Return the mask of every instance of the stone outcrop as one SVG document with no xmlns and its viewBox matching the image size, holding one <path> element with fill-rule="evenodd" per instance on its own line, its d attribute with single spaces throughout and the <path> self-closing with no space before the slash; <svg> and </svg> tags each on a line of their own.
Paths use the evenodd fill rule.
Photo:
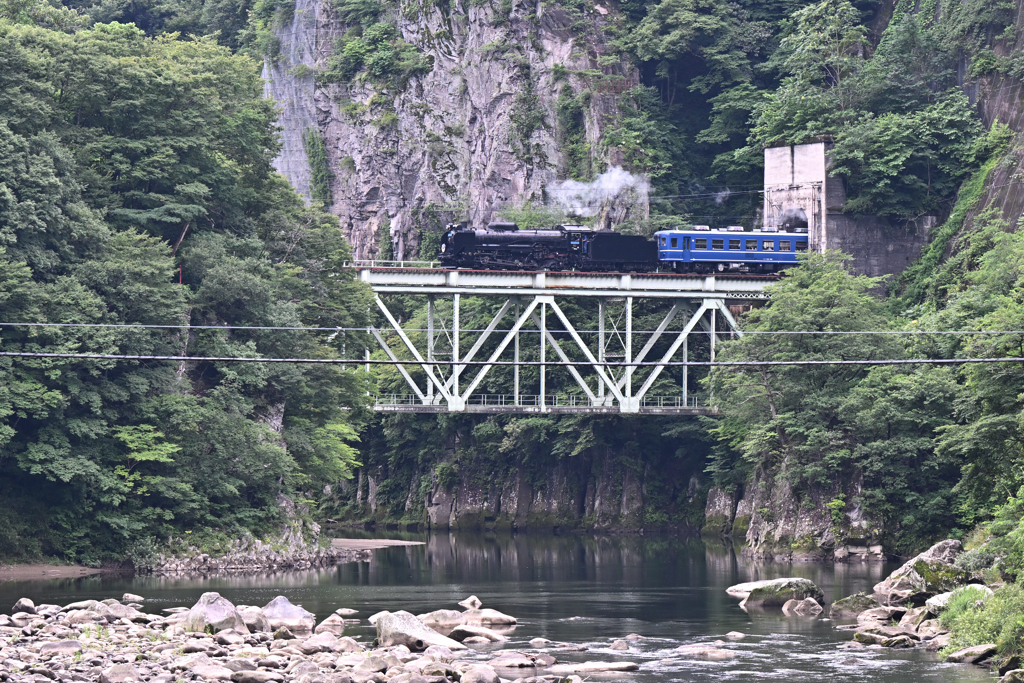
<svg viewBox="0 0 1024 683">
<path fill-rule="evenodd" d="M 382 252 L 381 238 L 390 241 L 395 258 L 416 258 L 423 213 L 427 208 L 465 207 L 449 217 L 482 225 L 492 218 L 494 208 L 540 198 L 554 181 L 568 177 L 568 158 L 563 152 L 556 108 L 559 96 L 589 91 L 580 120 L 590 152 L 584 163 L 599 173 L 620 161 L 617 153 L 598 144 L 605 128 L 618 117 L 618 93 L 639 82 L 636 70 L 624 59 L 614 59 L 603 30 L 614 17 L 614 5 L 587 5 L 585 27 L 556 6 L 512 1 L 508 9 L 463 2 L 411 6 L 392 17 L 403 40 L 417 48 L 431 68 L 399 87 L 377 85 L 370 79 L 331 84 L 318 77 L 329 66 L 334 40 L 348 30 L 327 2 L 298 0 L 288 22 L 277 29 L 281 52 L 265 64 L 266 92 L 282 109 L 283 149 L 275 165 L 302 194 L 310 195 L 311 172 L 303 138 L 311 129 L 319 134 L 326 148 L 332 198 L 329 209 L 338 216 L 357 258 L 374 258 Z M 645 196 L 632 209 L 635 215 L 647 215 Z M 537 118 L 534 125 L 519 124 L 524 113 Z"/>
<path fill-rule="evenodd" d="M 739 607 L 746 609 L 756 609 L 781 608 L 791 601 L 802 601 L 809 598 L 818 603 L 824 600 L 823 592 L 814 583 L 807 579 L 796 577 L 758 581 L 735 585 L 725 591 L 733 597 L 743 597 Z M 809 605 L 805 605 L 802 609 L 807 610 L 811 609 Z M 822 611 L 819 604 L 818 611 Z"/>
<path fill-rule="evenodd" d="M 446 637 L 429 628 L 413 615 L 404 611 L 397 612 L 386 612 L 378 616 L 376 623 L 379 642 L 384 646 L 403 645 L 415 651 L 421 651 L 431 646 L 438 646 L 454 650 L 466 649 L 466 645 Z"/>
</svg>

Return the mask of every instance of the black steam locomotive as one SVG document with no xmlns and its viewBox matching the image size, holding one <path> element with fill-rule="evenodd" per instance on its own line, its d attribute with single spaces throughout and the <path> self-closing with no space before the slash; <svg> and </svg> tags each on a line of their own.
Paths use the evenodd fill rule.
<svg viewBox="0 0 1024 683">
<path fill-rule="evenodd" d="M 515 223 L 490 223 L 486 229 L 476 230 L 462 226 L 449 225 L 442 240 L 439 257 L 443 267 L 460 268 L 514 270 L 568 270 L 626 272 L 650 272 L 658 267 L 658 248 L 656 243 L 642 236 L 622 234 L 611 230 L 599 230 L 577 225 L 559 225 L 549 229 L 532 230 L 520 230 Z"/>
</svg>

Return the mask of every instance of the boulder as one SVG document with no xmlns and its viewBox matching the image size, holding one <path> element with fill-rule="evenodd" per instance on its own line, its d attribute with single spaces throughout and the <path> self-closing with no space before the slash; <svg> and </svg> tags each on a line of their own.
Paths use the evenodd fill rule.
<svg viewBox="0 0 1024 683">
<path fill-rule="evenodd" d="M 73 655 L 83 652 L 82 644 L 76 640 L 65 640 L 67 641 L 50 642 L 42 644 L 38 653 L 40 657 L 66 655 Z"/>
<path fill-rule="evenodd" d="M 731 640 L 740 640 L 746 637 L 747 634 L 740 632 L 736 631 L 732 631 L 724 635 L 725 637 Z"/>
<path fill-rule="evenodd" d="M 251 633 L 262 632 L 271 632 L 274 630 L 262 609 L 254 606 L 247 606 L 238 610 L 246 626 Z"/>
<path fill-rule="evenodd" d="M 481 626 L 457 625 L 447 636 L 459 642 L 463 642 L 470 637 L 481 637 L 485 639 L 489 642 L 503 642 L 508 640 L 507 637 L 493 630 Z"/>
<path fill-rule="evenodd" d="M 466 668 L 462 673 L 460 679 L 461 683 L 499 683 L 499 676 L 491 666 L 480 664 L 475 664 Z"/>
<path fill-rule="evenodd" d="M 934 616 L 929 607 L 917 607 L 906 611 L 906 612 L 900 620 L 898 625 L 903 628 L 917 630 L 922 623 Z"/>
<path fill-rule="evenodd" d="M 963 663 L 976 664 L 989 658 L 995 654 L 997 649 L 997 644 L 983 644 L 962 649 L 952 653 L 946 656 L 946 661 L 953 663 Z"/>
<path fill-rule="evenodd" d="M 857 593 L 832 603 L 829 614 L 830 618 L 835 619 L 854 617 L 865 611 L 880 606 L 875 598 L 864 593 Z"/>
<path fill-rule="evenodd" d="M 806 598 L 802 600 L 788 600 L 782 607 L 782 612 L 787 615 L 811 616 L 815 616 L 823 611 L 822 606 L 813 598 Z"/>
<path fill-rule="evenodd" d="M 970 573 L 956 568 L 952 563 L 963 550 L 960 541 L 953 539 L 940 542 L 907 562 L 874 587 L 875 593 L 885 596 L 887 604 L 897 604 L 912 602 L 913 597 L 920 594 L 928 594 L 933 595 L 949 591 L 968 583 L 972 577 Z"/>
<path fill-rule="evenodd" d="M 498 653 L 498 656 L 488 662 L 488 665 L 495 668 L 531 668 L 536 667 L 533 659 L 523 653 L 512 651 Z"/>
<path fill-rule="evenodd" d="M 824 598 L 823 593 L 813 582 L 803 578 L 785 578 L 755 583 L 759 585 L 752 586 L 740 604 L 741 608 L 746 609 L 781 608 L 788 600 L 803 600 L 807 598 L 812 598 L 817 602 L 822 602 Z"/>
<path fill-rule="evenodd" d="M 333 633 L 325 632 L 313 636 L 300 643 L 298 647 L 301 652 L 306 655 L 310 655 L 322 652 L 338 652 L 343 647 L 338 639 Z"/>
<path fill-rule="evenodd" d="M 629 643 L 624 640 L 620 639 L 616 640 L 609 646 L 611 650 L 620 651 L 625 651 L 629 649 Z"/>
<path fill-rule="evenodd" d="M 947 631 L 941 627 L 941 625 L 938 619 L 928 619 L 921 622 L 917 627 L 917 633 L 924 639 L 930 639 L 943 634 L 947 633 Z"/>
<path fill-rule="evenodd" d="M 129 663 L 123 663 L 111 666 L 103 670 L 99 677 L 99 683 L 124 683 L 129 680 L 136 681 L 140 681 L 140 672 L 135 666 Z"/>
<path fill-rule="evenodd" d="M 284 596 L 278 596 L 261 609 L 270 624 L 271 629 L 276 630 L 282 628 L 286 628 L 294 633 L 311 633 L 316 625 L 315 616 L 301 607 L 293 604 Z"/>
<path fill-rule="evenodd" d="M 71 603 L 62 607 L 61 611 L 68 612 L 78 610 L 88 610 L 99 604 L 97 600 L 85 600 L 87 601 L 82 601 Z"/>
<path fill-rule="evenodd" d="M 425 614 L 417 615 L 418 619 L 428 626 L 437 630 L 449 630 L 455 626 L 465 623 L 466 619 L 464 613 L 454 610 L 441 609 Z"/>
<path fill-rule="evenodd" d="M 404 645 L 415 651 L 421 651 L 430 646 L 439 646 L 454 650 L 460 650 L 467 649 L 465 645 L 440 634 L 426 626 L 413 615 L 404 611 L 378 613 L 376 621 L 378 643 L 383 647 L 398 645 Z"/>
<path fill-rule="evenodd" d="M 472 595 L 467 598 L 457 603 L 459 605 L 467 609 L 478 609 L 482 607 L 482 603 L 476 595 Z"/>
<path fill-rule="evenodd" d="M 144 598 L 138 595 L 129 593 L 124 593 L 120 602 L 125 603 L 140 603 L 144 602 Z"/>
<path fill-rule="evenodd" d="M 462 613 L 464 617 L 464 623 L 470 625 L 514 625 L 518 623 L 516 618 L 493 609 L 487 608 L 483 609 L 469 609 Z"/>
<path fill-rule="evenodd" d="M 377 621 L 380 616 L 389 612 L 385 610 L 374 614 L 367 618 L 368 622 L 372 625 L 376 625 Z"/>
<path fill-rule="evenodd" d="M 352 616 L 358 614 L 358 610 L 353 609 L 349 608 L 340 608 L 335 611 L 335 615 L 336 614 L 343 617 L 348 616 Z"/>
<path fill-rule="evenodd" d="M 326 633 L 330 633 L 336 636 L 343 636 L 345 627 L 343 618 L 336 614 L 332 614 L 315 627 L 314 634 Z"/>
<path fill-rule="evenodd" d="M 886 639 L 880 643 L 883 647 L 890 648 L 911 648 L 917 646 L 917 641 L 914 640 L 907 635 L 902 635 Z"/>
<path fill-rule="evenodd" d="M 210 680 L 231 680 L 232 676 L 235 672 L 224 666 L 217 664 L 209 664 L 191 668 L 192 673 L 201 679 Z"/>
<path fill-rule="evenodd" d="M 907 611 L 905 607 L 894 607 L 884 606 L 882 607 L 876 607 L 865 611 L 858 615 L 857 619 L 858 623 L 865 623 L 878 622 L 884 625 L 888 625 L 893 619 L 901 619 Z"/>
<path fill-rule="evenodd" d="M 1024 669 L 1014 669 L 1003 674 L 998 683 L 1024 683 Z"/>
<path fill-rule="evenodd" d="M 67 613 L 67 617 L 63 623 L 67 625 L 83 625 L 94 624 L 100 622 L 105 622 L 105 617 L 90 610 L 76 610 Z"/>
<path fill-rule="evenodd" d="M 234 683 L 269 683 L 272 681 L 284 681 L 283 674 L 277 672 L 265 671 L 258 671 L 239 671 L 232 674 L 231 679 Z"/>
<path fill-rule="evenodd" d="M 181 624 L 185 631 L 194 632 L 205 632 L 208 628 L 216 632 L 231 629 L 245 634 L 249 632 L 242 617 L 232 603 L 215 592 L 209 592 L 203 594 L 195 605 L 190 609 L 186 618 Z"/>
<path fill-rule="evenodd" d="M 738 656 L 735 652 L 719 648 L 715 646 L 704 644 L 691 644 L 677 647 L 674 651 L 685 657 L 691 659 L 698 659 L 712 661 L 725 661 L 733 659 Z"/>
<path fill-rule="evenodd" d="M 241 645 L 244 644 L 246 634 L 231 629 L 227 629 L 218 633 L 214 639 L 217 644 L 225 646 Z"/>
<path fill-rule="evenodd" d="M 352 638 L 350 637 L 346 636 L 338 639 L 338 651 L 351 653 L 356 652 L 361 652 L 364 650 L 363 646 Z"/>
<path fill-rule="evenodd" d="M 635 663 L 622 661 L 623 662 L 590 662 L 563 664 L 553 666 L 548 670 L 553 674 L 599 673 L 604 672 L 618 672 L 635 671 L 639 670 L 639 666 Z"/>
<path fill-rule="evenodd" d="M 930 598 L 926 601 L 925 606 L 936 616 L 942 613 L 947 608 L 949 601 L 956 593 L 967 590 L 977 591 L 978 595 L 978 599 L 983 600 L 991 596 L 994 592 L 989 587 L 979 584 L 971 584 L 952 591 L 941 593 Z"/>
<path fill-rule="evenodd" d="M 36 614 L 36 610 L 34 602 L 30 599 L 23 597 L 15 603 L 12 609 L 12 614 L 22 612 L 33 615 Z"/>
</svg>

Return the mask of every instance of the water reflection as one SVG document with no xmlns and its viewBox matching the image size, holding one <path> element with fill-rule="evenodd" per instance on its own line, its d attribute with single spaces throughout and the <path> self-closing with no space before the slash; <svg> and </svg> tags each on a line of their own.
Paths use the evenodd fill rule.
<svg viewBox="0 0 1024 683">
<path fill-rule="evenodd" d="M 215 590 L 238 604 L 264 604 L 280 593 L 324 618 L 340 606 L 358 609 L 362 618 L 382 609 L 406 609 L 414 613 L 449 607 L 473 593 L 486 605 L 517 616 L 521 623 L 512 636 L 511 646 L 522 648 L 534 637 L 588 645 L 589 651 L 580 653 L 553 652 L 560 660 L 625 659 L 642 664 L 642 671 L 627 678 L 634 682 L 781 679 L 819 681 L 822 677 L 885 682 L 928 679 L 942 682 L 992 680 L 981 669 L 940 664 L 928 653 L 842 649 L 850 634 L 835 631 L 828 620 L 783 617 L 780 613 L 745 614 L 723 589 L 741 581 L 787 576 L 803 576 L 822 586 L 827 602 L 870 587 L 895 567 L 878 564 L 823 565 L 811 563 L 788 565 L 752 562 L 724 544 L 676 537 L 455 534 L 393 534 L 389 536 L 426 541 L 424 546 L 396 547 L 375 551 L 370 561 L 343 565 L 327 570 L 270 573 L 253 576 L 175 577 L 100 577 L 0 585 L 0 606 L 12 605 L 18 597 L 63 604 L 77 599 L 116 597 L 128 591 L 147 597 L 147 611 L 192 604 L 202 592 Z M 733 630 L 749 634 L 747 639 L 726 645 L 741 656 L 729 662 L 684 661 L 674 649 L 683 643 L 710 642 Z M 626 653 L 610 650 L 611 641 L 633 632 L 645 636 Z M 365 641 L 372 640 L 373 630 L 363 622 L 348 632 Z"/>
</svg>

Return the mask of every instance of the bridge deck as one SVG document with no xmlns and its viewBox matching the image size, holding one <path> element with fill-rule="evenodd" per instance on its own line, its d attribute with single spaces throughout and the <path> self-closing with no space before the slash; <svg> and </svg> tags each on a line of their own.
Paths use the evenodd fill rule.
<svg viewBox="0 0 1024 683">
<path fill-rule="evenodd" d="M 403 268 L 363 267 L 359 269 L 361 279 L 379 293 L 442 294 L 518 295 L 529 296 L 548 294 L 607 297 L 630 296 L 642 298 L 688 298 L 753 299 L 766 298 L 764 288 L 778 278 L 768 275 L 684 275 L 668 273 L 598 273 L 582 272 L 446 270 L 431 268 Z"/>
</svg>

